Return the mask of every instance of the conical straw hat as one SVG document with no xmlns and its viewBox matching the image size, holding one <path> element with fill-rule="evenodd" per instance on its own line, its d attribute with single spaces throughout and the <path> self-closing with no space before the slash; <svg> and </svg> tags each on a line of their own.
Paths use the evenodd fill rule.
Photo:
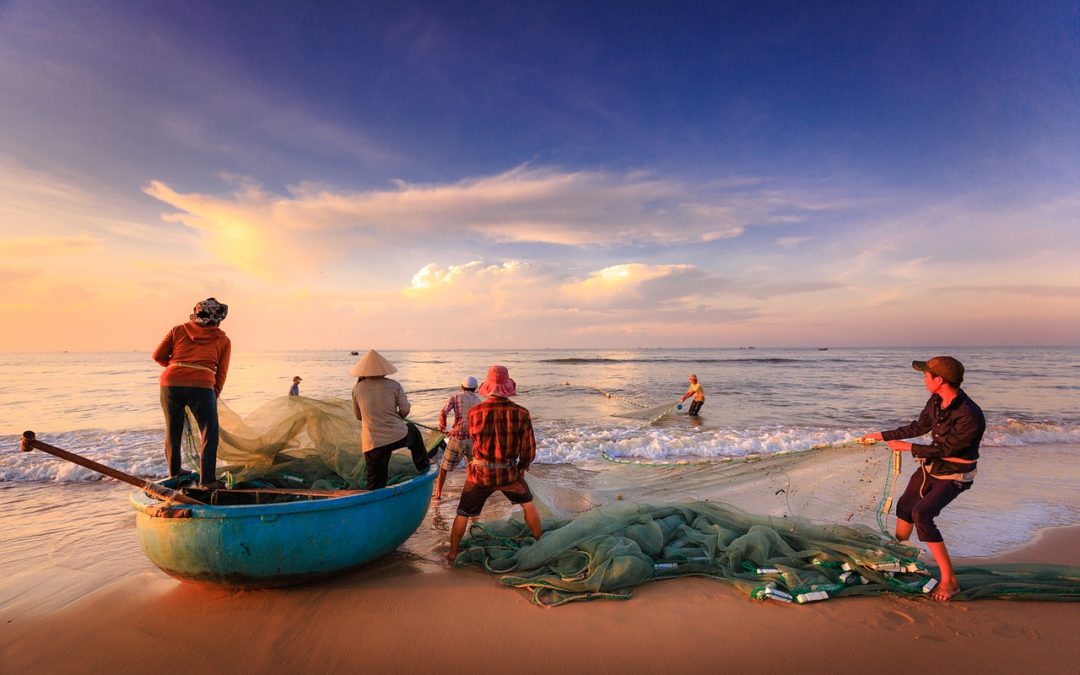
<svg viewBox="0 0 1080 675">
<path fill-rule="evenodd" d="M 397 372 L 397 368 L 393 365 L 375 350 L 370 350 L 354 364 L 350 371 L 351 375 L 359 377 L 372 377 L 389 375 Z"/>
</svg>

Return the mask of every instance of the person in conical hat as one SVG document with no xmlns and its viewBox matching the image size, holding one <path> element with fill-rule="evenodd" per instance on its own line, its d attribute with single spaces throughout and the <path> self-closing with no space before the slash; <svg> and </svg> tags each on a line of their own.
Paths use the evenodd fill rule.
<svg viewBox="0 0 1080 675">
<path fill-rule="evenodd" d="M 351 375 L 359 377 L 377 377 L 390 375 L 397 372 L 397 368 L 391 364 L 388 360 L 376 351 L 372 349 L 359 359 L 350 370 Z"/>
<path fill-rule="evenodd" d="M 416 426 L 403 420 L 412 409 L 400 383 L 385 376 L 398 372 L 396 368 L 378 352 L 370 350 L 350 369 L 350 373 L 358 378 L 352 390 L 353 407 L 356 418 L 361 421 L 361 443 L 367 467 L 366 489 L 374 491 L 387 485 L 389 460 L 393 450 L 404 447 L 409 448 L 415 467 L 422 473 L 428 470 L 430 463 L 422 436 Z"/>
<path fill-rule="evenodd" d="M 529 411 L 508 399 L 516 394 L 516 383 L 510 378 L 506 366 L 496 365 L 489 368 L 486 379 L 478 388 L 479 393 L 489 397 L 471 408 L 468 418 L 468 431 L 474 446 L 451 534 L 450 549 L 446 559 L 453 565 L 459 551 L 459 546 L 469 518 L 479 516 L 488 497 L 496 490 L 501 491 L 511 503 L 521 505 L 525 520 L 534 538 L 539 539 L 542 533 L 541 519 L 533 501 L 533 495 L 523 476 L 535 458 L 535 439 Z"/>
</svg>

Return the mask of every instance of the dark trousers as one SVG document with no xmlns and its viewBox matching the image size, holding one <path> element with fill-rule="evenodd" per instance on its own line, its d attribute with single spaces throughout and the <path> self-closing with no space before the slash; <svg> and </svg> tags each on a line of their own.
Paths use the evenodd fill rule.
<svg viewBox="0 0 1080 675">
<path fill-rule="evenodd" d="M 697 416 L 700 410 L 704 403 L 704 401 L 700 401 L 694 400 L 691 404 L 688 411 L 688 415 L 693 416 Z"/>
<path fill-rule="evenodd" d="M 943 542 L 943 538 L 934 521 L 946 505 L 955 499 L 959 494 L 972 486 L 972 482 L 938 479 L 929 475 L 920 467 L 911 477 L 907 487 L 897 503 L 896 510 L 897 518 L 914 524 L 920 541 L 927 543 Z"/>
<path fill-rule="evenodd" d="M 391 454 L 396 448 L 406 447 L 410 450 L 413 461 L 418 471 L 422 473 L 429 468 L 430 463 L 422 436 L 418 428 L 411 423 L 406 423 L 408 433 L 402 438 L 395 442 L 384 445 L 363 453 L 366 463 L 366 490 L 375 490 L 386 486 L 388 479 L 388 468 Z"/>
<path fill-rule="evenodd" d="M 205 483 L 215 480 L 216 457 L 219 441 L 219 429 L 216 392 L 212 389 L 192 387 L 162 387 L 160 397 L 166 423 L 165 436 L 165 451 L 170 477 L 180 474 L 182 459 L 182 438 L 186 416 L 185 408 L 189 408 L 194 416 L 200 431 L 201 440 L 200 449 L 200 482 Z"/>
</svg>

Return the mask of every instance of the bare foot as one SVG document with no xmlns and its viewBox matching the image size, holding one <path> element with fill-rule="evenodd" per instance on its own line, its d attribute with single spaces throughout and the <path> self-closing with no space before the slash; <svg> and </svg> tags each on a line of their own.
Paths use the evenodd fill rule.
<svg viewBox="0 0 1080 675">
<path fill-rule="evenodd" d="M 457 556 L 457 552 L 449 552 L 446 557 L 446 561 L 451 567 L 455 566 L 455 561 Z"/>
<path fill-rule="evenodd" d="M 434 500 L 440 500 L 441 498 L 441 493 L 435 493 L 432 498 Z"/>
<path fill-rule="evenodd" d="M 957 582 L 954 580 L 949 584 L 940 583 L 931 593 L 931 598 L 936 601 L 945 602 L 949 600 L 959 592 L 960 588 Z"/>
</svg>

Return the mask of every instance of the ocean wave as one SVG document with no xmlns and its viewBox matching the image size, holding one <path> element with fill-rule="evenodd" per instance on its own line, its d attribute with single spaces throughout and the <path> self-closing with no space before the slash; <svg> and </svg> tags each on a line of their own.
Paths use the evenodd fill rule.
<svg viewBox="0 0 1080 675">
<path fill-rule="evenodd" d="M 92 430 L 57 433 L 39 439 L 52 445 L 135 476 L 155 479 L 167 476 L 163 445 L 163 432 L 159 430 L 127 431 L 112 431 Z M 38 450 L 24 453 L 19 450 L 20 436 L 2 436 L 0 443 L 0 482 L 25 482 L 50 481 L 62 483 L 101 480 L 102 475 Z"/>
<path fill-rule="evenodd" d="M 634 422 L 574 425 L 561 421 L 547 420 L 536 424 L 537 462 L 546 464 L 598 462 L 606 455 L 614 458 L 654 461 L 708 460 L 805 451 L 816 445 L 850 443 L 872 429 L 778 426 L 739 428 L 726 427 L 646 426 Z M 155 479 L 164 477 L 168 471 L 164 460 L 162 430 L 129 431 L 76 431 L 54 434 L 41 440 L 136 476 Z M 100 475 L 42 452 L 21 453 L 18 449 L 19 436 L 3 436 L 0 440 L 0 482 L 52 481 L 61 483 L 100 480 Z M 983 450 L 1054 444 L 1080 445 L 1080 423 L 1057 421 L 1024 421 L 1009 418 L 989 425 L 982 444 Z"/>
<path fill-rule="evenodd" d="M 1066 443 L 1080 443 L 1080 424 L 1057 421 L 1022 421 L 1007 417 L 1005 423 L 989 424 L 981 445 L 989 447 L 1013 447 L 1043 444 Z"/>
</svg>

